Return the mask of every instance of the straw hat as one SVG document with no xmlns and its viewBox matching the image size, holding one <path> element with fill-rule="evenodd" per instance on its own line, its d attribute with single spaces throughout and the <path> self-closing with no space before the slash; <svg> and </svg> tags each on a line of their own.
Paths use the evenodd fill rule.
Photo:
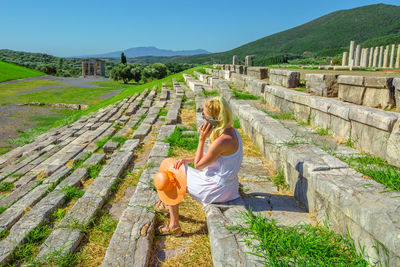
<svg viewBox="0 0 400 267">
<path fill-rule="evenodd" d="M 172 158 L 166 158 L 161 164 L 158 173 L 154 177 L 154 184 L 158 192 L 159 197 L 161 201 L 168 205 L 174 205 L 179 204 L 182 200 L 186 192 L 187 183 L 185 166 L 183 165 L 178 169 L 173 168 L 173 164 L 175 163 L 176 159 Z"/>
</svg>

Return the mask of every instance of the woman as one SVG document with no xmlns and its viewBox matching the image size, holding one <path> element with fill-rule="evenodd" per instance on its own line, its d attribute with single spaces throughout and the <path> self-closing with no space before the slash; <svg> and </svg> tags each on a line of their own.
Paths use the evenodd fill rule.
<svg viewBox="0 0 400 267">
<path fill-rule="evenodd" d="M 243 156 L 242 142 L 238 131 L 231 126 L 233 122 L 232 113 L 225 100 L 219 97 L 215 97 L 205 102 L 202 115 L 205 122 L 200 127 L 199 144 L 194 158 L 179 159 L 174 162 L 172 168 L 178 171 L 183 165 L 186 171 L 186 176 L 187 192 L 196 200 L 205 206 L 212 203 L 224 202 L 239 198 L 238 187 L 239 189 L 238 174 Z M 160 234 L 170 234 L 181 235 L 182 231 L 179 224 L 179 219 L 178 204 L 174 205 L 168 205 L 168 209 L 170 213 L 170 224 L 159 228 Z M 204 153 L 204 146 L 208 137 L 210 137 L 210 144 L 207 153 Z M 163 204 L 159 201 L 154 207 L 161 210 Z M 189 163 L 194 163 L 195 168 L 188 166 Z"/>
</svg>

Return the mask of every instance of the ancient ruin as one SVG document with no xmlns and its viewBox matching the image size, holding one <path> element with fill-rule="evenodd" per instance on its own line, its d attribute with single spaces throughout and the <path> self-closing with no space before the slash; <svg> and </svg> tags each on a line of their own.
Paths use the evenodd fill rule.
<svg viewBox="0 0 400 267">
<path fill-rule="evenodd" d="M 357 67 L 365 68 L 369 67 L 378 68 L 391 68 L 400 69 L 400 43 L 397 48 L 395 44 L 384 46 L 377 47 L 363 48 L 359 45 L 356 46 L 355 41 L 350 41 L 350 47 L 349 52 L 343 52 L 342 61 L 342 66 L 345 66 L 359 68 Z M 396 49 L 397 51 L 397 57 L 396 54 Z"/>
<path fill-rule="evenodd" d="M 105 69 L 104 65 L 105 61 L 101 59 L 97 58 L 87 58 L 82 60 L 82 75 L 83 77 L 90 76 L 96 76 L 105 77 Z"/>
</svg>

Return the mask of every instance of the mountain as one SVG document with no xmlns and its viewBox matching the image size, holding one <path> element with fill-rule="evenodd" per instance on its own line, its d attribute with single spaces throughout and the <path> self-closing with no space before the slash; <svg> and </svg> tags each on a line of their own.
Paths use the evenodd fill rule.
<svg viewBox="0 0 400 267">
<path fill-rule="evenodd" d="M 159 49 L 155 47 L 150 46 L 148 47 L 141 47 L 131 48 L 121 51 L 117 51 L 108 53 L 92 55 L 78 56 L 77 58 L 97 57 L 100 58 L 119 58 L 123 51 L 126 57 L 133 57 L 152 56 L 161 57 L 184 56 L 189 56 L 203 54 L 207 54 L 211 53 L 202 49 L 190 50 L 172 51 L 174 50 Z"/>
<path fill-rule="evenodd" d="M 318 18 L 302 25 L 277 33 L 273 34 L 228 51 L 219 53 L 215 53 L 204 55 L 197 55 L 189 57 L 181 57 L 171 58 L 166 61 L 203 64 L 218 63 L 231 63 L 233 55 L 237 55 L 240 61 L 244 61 L 245 55 L 254 55 L 258 58 L 265 58 L 283 55 L 301 56 L 308 54 L 331 56 L 335 56 L 348 49 L 350 40 L 354 40 L 357 44 L 371 39 L 378 40 L 388 40 L 400 42 L 400 6 L 381 4 L 376 4 L 345 10 L 340 10 Z M 381 38 L 385 36 L 394 37 L 396 38 Z"/>
</svg>

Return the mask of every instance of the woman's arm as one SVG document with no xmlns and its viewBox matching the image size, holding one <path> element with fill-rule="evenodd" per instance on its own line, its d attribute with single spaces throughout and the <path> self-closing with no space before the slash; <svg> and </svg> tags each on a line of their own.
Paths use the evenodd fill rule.
<svg viewBox="0 0 400 267">
<path fill-rule="evenodd" d="M 213 128 L 212 124 L 207 123 L 207 125 L 203 124 L 200 128 L 201 130 L 200 134 L 198 147 L 196 152 L 196 156 L 194 160 L 194 164 L 196 169 L 202 169 L 206 167 L 216 160 L 220 154 L 222 154 L 225 150 L 227 145 L 229 145 L 229 142 L 225 142 L 228 140 L 219 138 L 212 143 L 209 148 L 206 154 L 204 156 L 204 145 L 206 140 L 210 135 Z"/>
</svg>

